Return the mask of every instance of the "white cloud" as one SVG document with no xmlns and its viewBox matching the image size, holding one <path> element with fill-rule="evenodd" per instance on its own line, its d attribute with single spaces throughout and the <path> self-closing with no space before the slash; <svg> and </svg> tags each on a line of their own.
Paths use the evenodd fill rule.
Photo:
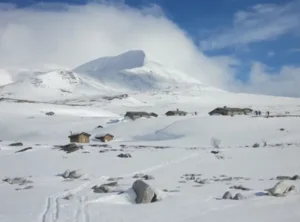
<svg viewBox="0 0 300 222">
<path fill-rule="evenodd" d="M 200 47 L 204 50 L 211 50 L 224 48 L 234 46 L 246 45 L 252 43 L 264 41 L 277 38 L 285 34 L 295 32 L 300 32 L 300 0 L 295 0 L 286 4 L 262 4 L 256 5 L 245 11 L 240 11 L 235 14 L 232 27 L 227 29 L 220 30 L 216 30 L 206 39 L 200 42 Z"/>
<path fill-rule="evenodd" d="M 9 67 L 34 68 L 47 64 L 53 64 L 60 66 L 72 68 L 93 59 L 104 56 L 116 55 L 132 49 L 143 49 L 157 60 L 168 66 L 176 68 L 197 77 L 203 82 L 214 86 L 226 88 L 228 82 L 232 81 L 233 77 L 226 71 L 224 61 L 220 64 L 218 60 L 209 58 L 200 52 L 188 36 L 175 24 L 165 17 L 160 7 L 155 5 L 138 9 L 131 8 L 116 0 L 114 4 L 108 3 L 110 1 L 101 1 L 102 4 L 92 3 L 84 6 L 54 5 L 50 7 L 44 4 L 29 8 L 18 8 L 8 7 L 4 10 L 0 8 L 0 67 L 5 68 Z"/>
<path fill-rule="evenodd" d="M 281 96 L 300 97 L 300 91 L 298 90 L 300 81 L 300 67 L 286 66 L 282 67 L 279 71 L 274 71 L 269 67 L 259 62 L 254 62 L 250 74 L 250 81 L 246 84 L 240 84 L 239 86 L 235 85 L 238 91 L 242 90 L 247 92 L 259 94 L 263 94 Z"/>
</svg>

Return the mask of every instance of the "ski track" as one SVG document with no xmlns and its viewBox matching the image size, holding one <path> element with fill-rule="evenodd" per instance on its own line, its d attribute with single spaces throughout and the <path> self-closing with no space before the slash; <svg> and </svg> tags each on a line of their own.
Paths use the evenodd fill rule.
<svg viewBox="0 0 300 222">
<path fill-rule="evenodd" d="M 92 184 L 92 182 L 91 181 L 83 183 L 79 186 L 69 190 L 59 193 L 52 195 L 50 195 L 47 199 L 45 209 L 43 214 L 42 215 L 42 222 L 56 222 L 59 220 L 60 208 L 59 203 L 59 199 L 64 197 L 64 196 L 77 193 L 82 190 L 88 186 Z"/>
<path fill-rule="evenodd" d="M 42 222 L 57 222 L 59 219 L 60 211 L 60 207 L 59 200 L 65 196 L 69 195 L 73 195 L 77 193 L 91 185 L 95 183 L 100 184 L 106 181 L 110 177 L 106 176 L 103 176 L 99 179 L 95 180 L 86 182 L 72 189 L 49 196 L 46 201 L 44 213 L 42 215 Z M 88 201 L 87 196 L 83 196 L 78 198 L 79 205 L 75 212 L 74 219 L 75 222 L 90 222 L 90 216 L 88 212 L 88 205 L 91 204 L 101 202 L 102 199 L 109 199 L 114 197 L 116 195 L 110 195 L 108 196 L 100 197 L 100 198 Z M 172 160 L 141 170 L 134 172 L 129 173 L 119 176 L 122 177 L 130 177 L 137 173 L 142 173 L 151 172 L 170 165 L 176 163 L 180 163 L 189 159 L 197 157 L 199 155 L 199 151 L 191 154 L 178 159 Z"/>
</svg>

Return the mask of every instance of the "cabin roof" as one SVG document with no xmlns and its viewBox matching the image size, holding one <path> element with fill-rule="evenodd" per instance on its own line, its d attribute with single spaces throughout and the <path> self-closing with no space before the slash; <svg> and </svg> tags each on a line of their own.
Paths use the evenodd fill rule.
<svg viewBox="0 0 300 222">
<path fill-rule="evenodd" d="M 142 111 L 128 111 L 128 113 L 127 111 L 125 115 L 149 115 L 149 113 Z"/>
<path fill-rule="evenodd" d="M 217 112 L 230 111 L 234 111 L 232 112 L 236 111 L 236 112 L 248 110 L 248 111 L 252 111 L 252 109 L 250 108 L 237 108 L 223 107 L 219 107 L 215 109 L 210 112 L 210 113 Z"/>
<path fill-rule="evenodd" d="M 165 113 L 167 114 L 187 114 L 187 112 L 180 110 L 171 110 L 167 112 Z"/>
<path fill-rule="evenodd" d="M 79 133 L 75 133 L 69 136 L 69 138 L 76 137 L 81 136 L 79 135 L 84 135 L 88 137 L 92 136 L 91 135 L 85 132 L 81 132 Z"/>
<path fill-rule="evenodd" d="M 105 134 L 101 134 L 97 136 L 98 138 L 107 136 L 111 137 L 115 137 L 111 134 L 107 133 Z"/>
</svg>

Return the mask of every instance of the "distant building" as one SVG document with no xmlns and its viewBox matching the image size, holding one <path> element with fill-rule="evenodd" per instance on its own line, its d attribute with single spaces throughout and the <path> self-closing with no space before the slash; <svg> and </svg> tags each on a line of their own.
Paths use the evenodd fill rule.
<svg viewBox="0 0 300 222">
<path fill-rule="evenodd" d="M 110 134 L 103 134 L 105 135 L 97 136 L 96 139 L 98 139 L 102 142 L 108 142 L 112 140 L 113 140 L 114 136 Z"/>
<path fill-rule="evenodd" d="M 222 115 L 226 116 L 239 115 L 248 115 L 252 113 L 253 111 L 252 109 L 248 108 L 236 108 L 225 107 L 221 108 L 217 108 L 210 112 L 209 111 L 209 115 Z"/>
<path fill-rule="evenodd" d="M 129 111 L 131 112 L 126 112 L 125 116 L 123 117 L 128 118 L 132 120 L 135 120 L 141 118 L 142 118 L 145 117 L 143 118 L 157 117 L 158 115 L 154 113 L 151 113 L 140 111 L 141 112 L 137 111 L 139 112 Z"/>
<path fill-rule="evenodd" d="M 166 114 L 164 115 L 169 116 L 186 116 L 187 114 L 187 112 L 183 111 L 181 111 L 177 109 L 178 110 L 172 111 L 173 110 L 166 112 Z"/>
<path fill-rule="evenodd" d="M 90 141 L 89 137 L 92 135 L 89 134 L 84 132 L 80 132 L 82 133 L 71 134 L 69 137 L 71 143 L 89 143 Z"/>
</svg>

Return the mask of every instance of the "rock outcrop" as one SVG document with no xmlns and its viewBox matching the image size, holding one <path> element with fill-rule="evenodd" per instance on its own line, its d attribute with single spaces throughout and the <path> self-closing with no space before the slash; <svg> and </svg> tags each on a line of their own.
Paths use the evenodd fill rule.
<svg viewBox="0 0 300 222">
<path fill-rule="evenodd" d="M 151 203 L 157 201 L 157 196 L 154 189 L 149 185 L 142 180 L 137 180 L 133 183 L 132 188 L 136 194 L 136 203 L 139 204 L 144 204 Z"/>
</svg>

